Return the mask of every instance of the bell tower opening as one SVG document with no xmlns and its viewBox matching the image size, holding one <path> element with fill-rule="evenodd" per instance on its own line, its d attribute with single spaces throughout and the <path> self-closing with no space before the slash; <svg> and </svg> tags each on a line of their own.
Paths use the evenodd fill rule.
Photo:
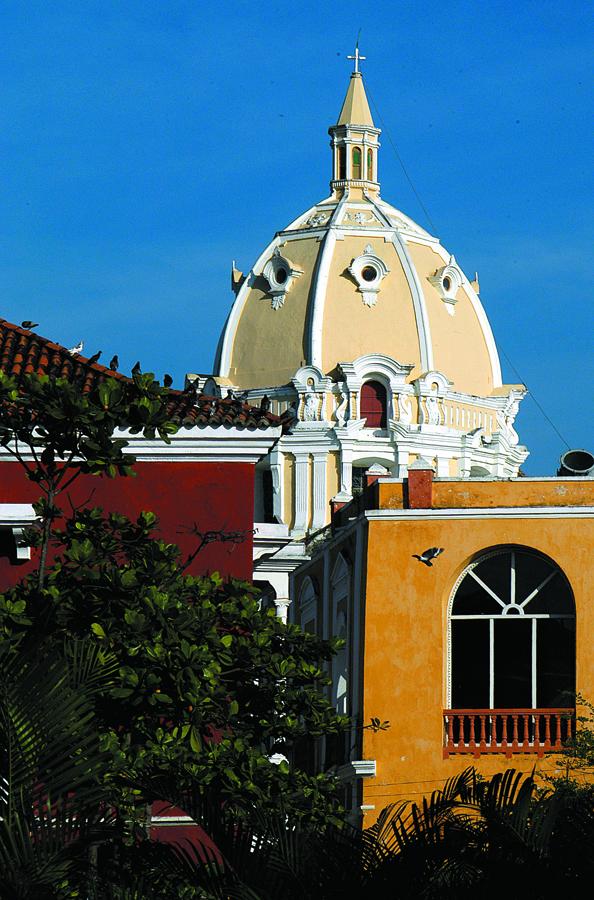
<svg viewBox="0 0 594 900">
<path fill-rule="evenodd" d="M 359 69 L 359 63 L 366 58 L 359 54 L 358 47 L 353 55 L 347 58 L 354 60 L 354 70 L 351 74 L 348 90 L 339 115 L 337 124 L 329 129 L 333 151 L 333 178 L 331 184 L 332 190 L 341 194 L 345 191 L 361 191 L 361 181 L 365 190 L 373 192 L 379 192 L 377 180 L 377 158 L 380 130 L 375 127 L 364 87 L 362 74 Z"/>
</svg>

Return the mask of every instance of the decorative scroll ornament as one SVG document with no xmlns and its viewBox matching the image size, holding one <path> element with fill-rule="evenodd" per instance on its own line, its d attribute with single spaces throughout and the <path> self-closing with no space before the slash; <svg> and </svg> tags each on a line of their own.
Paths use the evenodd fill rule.
<svg viewBox="0 0 594 900">
<path fill-rule="evenodd" d="M 348 270 L 358 285 L 358 289 L 362 296 L 364 304 L 369 307 L 375 306 L 382 281 L 390 270 L 384 261 L 374 253 L 372 246 L 368 244 L 361 255 L 353 260 Z"/>
<path fill-rule="evenodd" d="M 319 212 L 319 211 L 309 216 L 304 225 L 311 227 L 315 227 L 326 224 L 329 218 L 329 213 Z"/>
<path fill-rule="evenodd" d="M 413 416 L 412 404 L 410 395 L 402 392 L 398 396 L 398 404 L 399 420 L 401 424 L 409 426 L 412 422 Z"/>
<path fill-rule="evenodd" d="M 265 265 L 262 273 L 269 286 L 269 293 L 271 297 L 271 305 L 273 310 L 277 310 L 283 306 L 287 294 L 290 290 L 295 280 L 303 274 L 302 270 L 292 265 L 292 263 L 280 253 L 280 249 L 276 247 L 272 257 Z"/>
<path fill-rule="evenodd" d="M 318 395 L 312 391 L 308 391 L 304 397 L 303 420 L 309 422 L 318 421 L 319 417 L 319 402 Z"/>
<path fill-rule="evenodd" d="M 519 409 L 519 404 L 522 396 L 517 393 L 512 391 L 509 396 L 504 409 L 496 412 L 496 420 L 499 426 L 499 431 L 504 435 L 510 446 L 516 446 L 519 442 L 519 437 L 513 426 L 517 414 Z"/>
<path fill-rule="evenodd" d="M 420 230 L 410 221 L 407 221 L 399 217 L 394 215 L 390 215 L 389 217 L 392 224 L 393 224 L 399 229 L 405 230 L 413 233 L 420 234 Z"/>
<path fill-rule="evenodd" d="M 434 426 L 440 425 L 441 422 L 439 404 L 438 398 L 436 394 L 431 394 L 426 397 L 427 416 L 428 424 Z"/>
<path fill-rule="evenodd" d="M 462 284 L 463 278 L 462 272 L 457 265 L 454 256 L 451 254 L 448 264 L 437 270 L 433 276 L 429 276 L 429 280 L 437 290 L 446 305 L 447 310 L 450 315 L 454 315 L 454 307 L 457 301 L 457 293 Z"/>
<path fill-rule="evenodd" d="M 361 211 L 353 212 L 345 212 L 344 219 L 345 222 L 353 222 L 359 225 L 368 225 L 377 224 L 377 218 L 372 214 Z"/>
<path fill-rule="evenodd" d="M 336 422 L 339 427 L 344 427 L 349 416 L 349 404 L 350 396 L 346 382 L 342 382 L 340 386 L 340 392 L 335 412 Z"/>
</svg>

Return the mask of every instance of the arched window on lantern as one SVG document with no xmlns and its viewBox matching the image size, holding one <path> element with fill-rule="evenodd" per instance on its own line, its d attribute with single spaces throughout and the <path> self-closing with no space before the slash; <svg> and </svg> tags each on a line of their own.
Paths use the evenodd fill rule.
<svg viewBox="0 0 594 900">
<path fill-rule="evenodd" d="M 374 180 L 373 165 L 373 152 L 371 148 L 367 148 L 367 180 L 372 181 Z"/>
<path fill-rule="evenodd" d="M 357 147 L 353 147 L 352 152 L 352 179 L 358 180 L 362 178 L 362 155 L 361 148 Z"/>
<path fill-rule="evenodd" d="M 362 385 L 360 397 L 360 418 L 366 418 L 366 428 L 376 428 L 383 429 L 387 428 L 387 399 L 386 388 L 379 381 L 371 380 L 366 382 Z"/>
<path fill-rule="evenodd" d="M 346 147 L 342 144 L 338 149 L 338 180 L 346 180 Z"/>
</svg>

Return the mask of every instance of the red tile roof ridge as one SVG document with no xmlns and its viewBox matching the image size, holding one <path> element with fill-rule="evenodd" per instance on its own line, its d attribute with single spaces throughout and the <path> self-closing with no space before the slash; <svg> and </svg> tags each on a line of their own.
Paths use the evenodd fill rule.
<svg viewBox="0 0 594 900">
<path fill-rule="evenodd" d="M 89 391 L 108 377 L 130 383 L 134 379 L 97 362 L 89 362 L 89 357 L 71 353 L 67 348 L 33 331 L 0 318 L 0 369 L 19 380 L 26 374 L 53 374 L 68 380 L 81 379 L 83 392 Z M 246 428 L 250 430 L 281 426 L 286 428 L 287 420 L 284 416 L 277 416 L 232 397 L 222 398 L 169 388 L 167 406 L 172 420 L 187 428 L 197 426 Z"/>
</svg>

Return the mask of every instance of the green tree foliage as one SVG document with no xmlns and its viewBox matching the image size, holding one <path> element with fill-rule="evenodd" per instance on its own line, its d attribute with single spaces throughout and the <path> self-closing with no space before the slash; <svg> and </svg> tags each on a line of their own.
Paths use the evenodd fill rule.
<svg viewBox="0 0 594 900">
<path fill-rule="evenodd" d="M 41 645 L 33 645 L 26 652 L 5 642 L 0 645 L 0 663 L 3 674 L 0 680 L 0 898 L 46 898 L 80 896 L 74 886 L 88 880 L 88 852 L 93 843 L 104 838 L 110 830 L 103 805 L 108 798 L 103 782 L 110 766 L 110 756 L 101 747 L 100 735 L 94 723 L 93 701 L 97 694 L 108 689 L 117 673 L 116 659 L 92 643 L 65 640 L 60 653 L 46 652 Z"/>
<path fill-rule="evenodd" d="M 402 802 L 385 808 L 375 825 L 366 831 L 328 822 L 323 828 L 291 821 L 282 808 L 253 826 L 240 823 L 229 827 L 200 791 L 190 796 L 178 795 L 171 784 L 171 793 L 209 833 L 216 835 L 216 852 L 206 843 L 199 856 L 180 844 L 167 861 L 162 855 L 151 860 L 151 848 L 144 847 L 143 872 L 168 873 L 152 894 L 150 886 L 145 889 L 144 898 L 206 897 L 221 900 L 330 900 L 337 897 L 372 898 L 376 900 L 473 900 L 478 896 L 487 900 L 525 896 L 535 900 L 558 900 L 558 896 L 575 897 L 589 895 L 594 874 L 591 850 L 594 833 L 592 798 L 579 804 L 558 791 L 538 792 L 533 778 L 511 770 L 484 781 L 471 767 L 419 803 Z"/>
<path fill-rule="evenodd" d="M 97 509 L 65 511 L 59 498 L 76 479 L 86 475 L 112 477 L 132 474 L 133 459 L 121 428 L 167 441 L 177 427 L 166 416 L 167 393 L 150 374 L 137 374 L 129 381 L 107 380 L 89 392 L 64 380 L 29 375 L 19 384 L 0 373 L 0 442 L 41 490 L 38 571 L 0 597 L 0 641 L 13 652 L 25 652 L 33 645 L 59 655 L 65 638 L 88 643 L 117 659 L 117 678 L 94 700 L 96 724 L 111 761 L 103 781 L 121 815 L 131 817 L 159 794 L 150 787 L 165 775 L 180 786 L 198 784 L 208 789 L 228 817 L 240 818 L 275 809 L 281 801 L 295 818 L 323 819 L 335 809 L 335 781 L 331 775 L 313 775 L 282 762 L 276 766 L 268 757 L 279 750 L 290 757 L 294 742 L 340 731 L 345 724 L 322 694 L 332 646 L 279 621 L 272 612 L 261 610 L 253 587 L 242 582 L 186 575 L 188 560 L 182 560 L 178 548 L 155 537 L 156 516 L 144 511 L 135 522 Z M 55 555 L 48 559 L 49 542 L 55 543 Z M 207 538 L 197 536 L 197 550 Z"/>
<path fill-rule="evenodd" d="M 575 697 L 577 710 L 575 735 L 572 740 L 568 741 L 564 748 L 564 753 L 566 761 L 566 778 L 571 771 L 576 773 L 581 770 L 594 771 L 594 703 L 579 694 Z"/>
<path fill-rule="evenodd" d="M 118 429 L 125 428 L 133 434 L 141 433 L 148 438 L 158 437 L 167 442 L 178 427 L 168 419 L 166 408 L 167 391 L 159 385 L 152 373 L 138 374 L 129 380 L 109 378 L 87 392 L 82 385 L 44 375 L 26 375 L 20 382 L 0 370 L 0 446 L 20 463 L 28 479 L 38 485 L 41 496 L 36 508 L 41 524 L 38 542 L 41 548 L 38 575 L 38 586 L 43 586 L 48 545 L 53 522 L 62 514 L 56 500 L 81 474 L 114 476 L 132 474 L 133 456 L 124 450 L 128 443 L 123 436 L 115 437 Z"/>
<path fill-rule="evenodd" d="M 152 513 L 142 513 L 136 522 L 96 509 L 76 512 L 55 535 L 59 553 L 46 574 L 45 588 L 39 593 L 34 576 L 21 582 L 4 596 L 5 607 L 13 612 L 0 617 L 5 639 L 19 642 L 32 639 L 58 643 L 65 637 L 90 640 L 114 654 L 119 666 L 117 682 L 96 702 L 97 715 L 103 729 L 103 742 L 113 755 L 114 774 L 123 772 L 146 783 L 146 774 L 174 773 L 179 783 L 209 785 L 237 817 L 255 809 L 274 809 L 282 797 L 292 815 L 327 815 L 335 781 L 330 776 L 306 774 L 283 763 L 276 765 L 267 758 L 278 750 L 289 756 L 296 740 L 305 736 L 311 739 L 340 730 L 347 720 L 337 716 L 320 689 L 328 681 L 323 666 L 332 656 L 331 646 L 293 626 L 281 623 L 272 610 L 260 610 L 256 591 L 248 584 L 211 575 L 202 577 L 186 575 L 178 548 L 152 536 L 157 521 Z"/>
</svg>

